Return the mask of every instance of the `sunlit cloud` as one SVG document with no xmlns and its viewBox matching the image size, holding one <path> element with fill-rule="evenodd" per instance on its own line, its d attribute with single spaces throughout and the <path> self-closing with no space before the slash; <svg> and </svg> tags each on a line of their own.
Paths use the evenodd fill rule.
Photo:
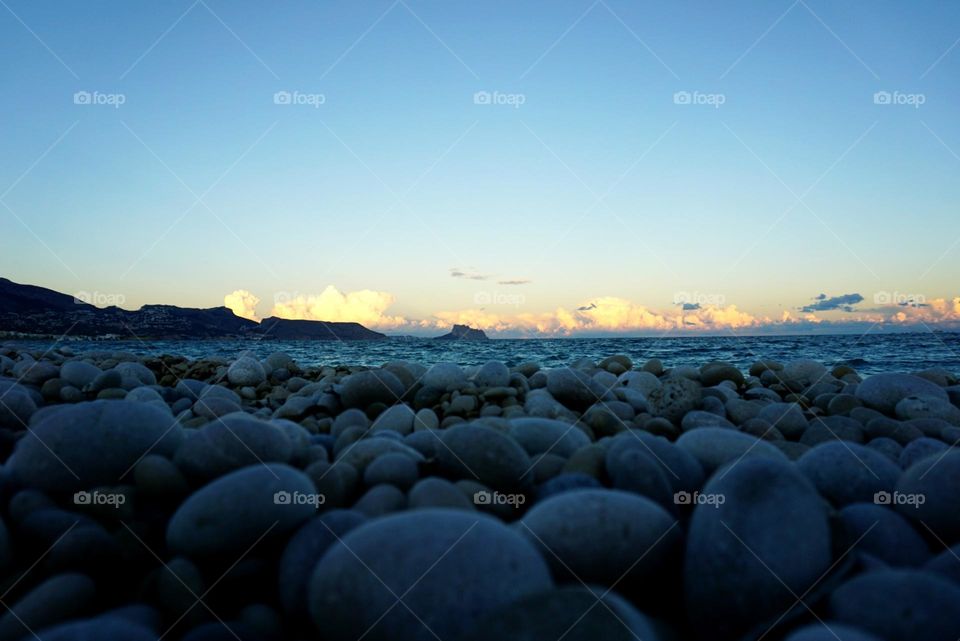
<svg viewBox="0 0 960 641">
<path fill-rule="evenodd" d="M 396 328 L 408 325 L 409 321 L 403 317 L 388 315 L 385 311 L 395 302 L 395 298 L 391 293 L 368 290 L 362 290 L 345 293 L 330 285 L 318 295 L 299 295 L 276 303 L 269 315 L 285 319 L 318 320 L 332 322 L 356 322 L 371 328 Z"/>
<path fill-rule="evenodd" d="M 224 296 L 224 305 L 231 310 L 238 316 L 252 320 L 259 320 L 256 311 L 256 307 L 260 300 L 257 296 L 246 290 L 240 289 Z"/>
<path fill-rule="evenodd" d="M 490 279 L 489 275 L 470 270 L 466 270 L 458 268 L 450 268 L 450 277 L 471 280 L 476 280 L 480 281 Z"/>
</svg>

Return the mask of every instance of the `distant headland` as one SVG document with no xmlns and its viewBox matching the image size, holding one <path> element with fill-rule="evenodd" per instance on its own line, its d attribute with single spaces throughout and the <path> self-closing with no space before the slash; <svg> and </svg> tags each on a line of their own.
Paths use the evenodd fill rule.
<svg viewBox="0 0 960 641">
<path fill-rule="evenodd" d="M 236 338 L 294 340 L 336 340 L 347 341 L 388 339 L 386 335 L 354 322 L 333 322 L 317 320 L 296 320 L 271 317 L 256 321 L 238 316 L 229 308 L 222 306 L 202 309 L 177 307 L 172 305 L 145 305 L 134 311 L 113 306 L 100 308 L 73 296 L 42 287 L 17 283 L 0 277 L 0 332 L 42 336 L 68 336 L 98 338 L 176 339 L 199 339 Z M 483 331 L 456 324 L 450 333 L 435 338 L 441 340 L 489 340 Z"/>
</svg>

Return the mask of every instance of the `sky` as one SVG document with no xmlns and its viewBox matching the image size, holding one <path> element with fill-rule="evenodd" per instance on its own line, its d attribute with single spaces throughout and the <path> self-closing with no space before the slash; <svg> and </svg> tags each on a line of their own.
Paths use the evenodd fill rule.
<svg viewBox="0 0 960 641">
<path fill-rule="evenodd" d="M 244 316 L 352 320 L 394 334 L 433 334 L 460 321 L 502 336 L 842 331 L 960 327 L 960 119 L 960 4 L 945 2 L 778 0 L 756 2 L 542 1 L 296 0 L 268 4 L 243 0 L 98 1 L 0 0 L 0 276 L 76 295 L 95 304 L 228 306 Z"/>
</svg>

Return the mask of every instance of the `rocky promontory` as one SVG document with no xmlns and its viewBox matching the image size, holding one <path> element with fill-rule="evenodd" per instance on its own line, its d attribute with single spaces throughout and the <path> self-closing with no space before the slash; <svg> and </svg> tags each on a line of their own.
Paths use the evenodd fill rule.
<svg viewBox="0 0 960 641">
<path fill-rule="evenodd" d="M 483 330 L 475 329 L 465 325 L 455 324 L 449 333 L 436 337 L 435 340 L 468 340 L 472 341 L 479 340 L 490 340 Z"/>
</svg>

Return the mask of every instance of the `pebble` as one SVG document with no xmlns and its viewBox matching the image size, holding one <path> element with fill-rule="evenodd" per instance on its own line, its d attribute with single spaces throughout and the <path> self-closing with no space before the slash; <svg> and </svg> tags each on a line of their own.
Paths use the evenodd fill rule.
<svg viewBox="0 0 960 641">
<path fill-rule="evenodd" d="M 345 407 L 364 409 L 377 402 L 392 405 L 403 396 L 405 389 L 403 385 L 395 375 L 386 370 L 368 370 L 348 376 L 342 380 L 339 393 L 341 401 Z"/>
<path fill-rule="evenodd" d="M 171 518 L 166 533 L 167 544 L 173 552 L 199 558 L 226 556 L 234 558 L 262 539 L 270 537 L 277 538 L 292 530 L 315 513 L 318 505 L 311 502 L 317 494 L 314 484 L 304 473 L 285 465 L 258 463 L 221 476 L 189 496 L 178 508 Z"/>
<path fill-rule="evenodd" d="M 930 558 L 930 550 L 923 538 L 905 518 L 884 506 L 871 503 L 854 503 L 843 508 L 840 512 L 840 517 L 847 531 L 847 538 L 862 553 L 867 553 L 889 565 L 915 567 L 922 565 Z"/>
<path fill-rule="evenodd" d="M 373 460 L 366 468 L 363 475 L 364 482 L 369 488 L 382 483 L 393 485 L 402 490 L 406 490 L 418 480 L 419 475 L 416 461 L 407 455 L 398 453 L 387 453 Z"/>
<path fill-rule="evenodd" d="M 551 396 L 568 409 L 583 411 L 598 401 L 602 400 L 608 395 L 608 389 L 582 371 L 570 368 L 559 368 L 547 371 L 547 390 Z"/>
<path fill-rule="evenodd" d="M 960 450 L 952 449 L 946 453 L 925 458 L 913 465 L 904 472 L 896 485 L 895 490 L 902 499 L 894 506 L 903 515 L 929 529 L 938 537 L 948 544 L 960 542 L 960 493 L 956 492 L 960 485 Z M 915 500 L 920 496 L 923 500 Z"/>
<path fill-rule="evenodd" d="M 701 384 L 682 376 L 672 375 L 663 380 L 660 387 L 651 391 L 648 396 L 654 415 L 664 418 L 678 425 L 686 413 L 695 409 L 701 400 Z"/>
<path fill-rule="evenodd" d="M 746 459 L 759 457 L 786 461 L 786 455 L 769 443 L 747 434 L 723 428 L 701 428 L 683 434 L 676 442 L 677 447 L 681 448 L 697 459 L 708 475 L 727 463 L 734 462 L 742 463 Z"/>
<path fill-rule="evenodd" d="M 613 592 L 577 585 L 571 585 L 533 594 L 494 611 L 476 625 L 463 641 L 487 641 L 493 639 L 588 641 L 637 641 L 658 641 L 661 637 L 655 633 L 654 624 L 626 600 Z"/>
<path fill-rule="evenodd" d="M 98 376 L 102 374 L 102 370 L 94 365 L 80 360 L 75 360 L 66 362 L 61 368 L 59 375 L 61 379 L 71 386 L 82 389 L 91 384 Z"/>
<path fill-rule="evenodd" d="M 466 374 L 459 366 L 453 363 L 437 363 L 429 368 L 423 376 L 421 380 L 424 387 L 438 390 L 444 392 L 458 390 L 464 387 L 467 382 Z"/>
<path fill-rule="evenodd" d="M 19 639 L 33 638 L 34 631 L 72 619 L 83 613 L 86 608 L 93 604 L 96 592 L 94 582 L 88 577 L 81 574 L 70 573 L 57 575 L 48 579 L 30 591 L 8 607 L 0 619 L 0 641 L 15 641 Z"/>
<path fill-rule="evenodd" d="M 232 385 L 239 386 L 251 386 L 255 387 L 267 380 L 266 379 L 267 375 L 259 361 L 249 356 L 243 356 L 234 361 L 227 370 L 227 378 Z"/>
<path fill-rule="evenodd" d="M 659 576 L 679 554 L 682 536 L 676 520 L 658 504 L 644 497 L 622 491 L 602 489 L 582 489 L 560 493 L 534 505 L 521 520 L 519 530 L 541 551 L 553 570 L 554 576 L 609 586 L 616 582 L 628 585 L 656 581 Z"/>
<path fill-rule="evenodd" d="M 215 420 L 190 433 L 177 450 L 173 460 L 187 476 L 204 479 L 214 478 L 236 469 L 257 463 L 289 462 L 293 455 L 293 445 L 282 429 L 273 423 L 263 421 L 243 413 L 234 413 Z"/>
<path fill-rule="evenodd" d="M 876 374 L 868 377 L 857 386 L 856 395 L 867 407 L 875 409 L 889 415 L 894 415 L 897 404 L 904 399 L 911 396 L 928 396 L 946 401 L 950 401 L 947 394 L 941 387 L 922 378 L 907 374 Z"/>
<path fill-rule="evenodd" d="M 527 595 L 550 588 L 552 584 L 546 562 L 529 542 L 495 518 L 476 513 L 444 509 L 424 509 L 386 517 L 358 526 L 330 548 L 317 565 L 310 582 L 308 600 L 314 623 L 330 641 L 353 641 L 357 639 L 413 641 L 458 638 L 488 614 Z M 403 595 L 403 606 L 397 607 L 397 595 Z"/>
<path fill-rule="evenodd" d="M 309 520 L 299 527 L 289 540 L 279 560 L 279 595 L 284 612 L 291 616 L 307 616 L 307 589 L 313 568 L 331 546 L 353 529 L 366 522 L 366 518 L 358 512 L 349 510 L 333 510 Z"/>
<path fill-rule="evenodd" d="M 471 510 L 476 510 L 477 502 L 468 497 L 460 488 L 447 480 L 435 477 L 430 477 L 418 481 L 410 490 L 407 497 L 409 509 L 438 508 L 449 508 Z"/>
<path fill-rule="evenodd" d="M 842 585 L 830 596 L 829 605 L 834 617 L 839 621 L 860 627 L 888 641 L 916 641 L 922 639 L 954 640 L 960 637 L 960 587 L 936 575 L 915 570 L 898 569 L 894 570 L 879 570 L 859 575 Z"/>
<path fill-rule="evenodd" d="M 378 416 L 370 429 L 375 432 L 381 430 L 390 430 L 405 435 L 411 433 L 414 428 L 415 415 L 412 409 L 407 405 L 401 404 L 390 407 Z"/>
<path fill-rule="evenodd" d="M 590 445 L 591 441 L 589 437 L 575 425 L 556 420 L 536 418 L 511 419 L 508 434 L 513 439 L 531 456 L 544 453 L 553 453 L 566 458 L 572 455 L 576 450 Z"/>
<path fill-rule="evenodd" d="M 832 557 L 830 529 L 825 505 L 810 482 L 787 461 L 764 458 L 747 458 L 713 478 L 701 489 L 704 497 L 724 497 L 718 505 L 702 504 L 695 507 L 688 531 L 684 567 L 685 602 L 694 629 L 709 638 L 731 638 L 744 633 L 748 628 L 783 615 L 796 601 L 796 595 L 804 594 L 831 565 Z"/>
<path fill-rule="evenodd" d="M 514 440 L 506 434 L 478 424 L 463 424 L 445 430 L 441 437 L 441 447 L 437 448 L 437 460 L 442 470 L 459 478 L 474 479 L 497 490 L 507 490 L 526 487 L 531 483 L 530 471 L 532 464 L 527 452 Z"/>
<path fill-rule="evenodd" d="M 92 401 L 64 407 L 34 425 L 24 438 L 20 439 L 6 466 L 13 476 L 26 486 L 57 492 L 71 492 L 93 486 L 114 483 L 130 471 L 140 458 L 151 452 L 166 456 L 173 454 L 183 438 L 181 427 L 172 422 L 170 415 L 148 404 L 119 401 Z"/>
<path fill-rule="evenodd" d="M 901 471 L 899 467 L 882 454 L 859 444 L 842 441 L 833 441 L 815 446 L 798 460 L 797 467 L 816 487 L 820 494 L 839 507 L 858 502 L 871 502 L 878 492 L 892 492 L 899 478 Z"/>
<path fill-rule="evenodd" d="M 510 371 L 504 364 L 498 361 L 487 361 L 478 371 L 474 377 L 474 382 L 478 387 L 495 388 L 508 386 L 510 379 Z"/>
</svg>

